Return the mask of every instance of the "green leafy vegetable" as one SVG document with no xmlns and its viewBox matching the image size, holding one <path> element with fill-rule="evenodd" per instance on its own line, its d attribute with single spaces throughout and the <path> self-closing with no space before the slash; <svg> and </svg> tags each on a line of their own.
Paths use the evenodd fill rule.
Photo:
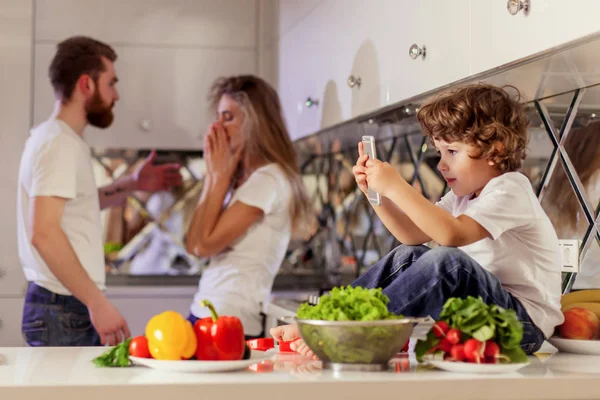
<svg viewBox="0 0 600 400">
<path fill-rule="evenodd" d="M 132 338 L 127 338 L 126 340 L 104 352 L 103 354 L 93 359 L 92 362 L 98 367 L 127 367 L 130 365 L 129 354 L 129 345 Z"/>
<path fill-rule="evenodd" d="M 358 321 L 370 321 L 401 318 L 404 317 L 389 312 L 387 305 L 390 299 L 383 293 L 381 288 L 375 289 L 369 289 L 358 287 L 346 286 L 333 288 L 330 294 L 321 296 L 319 300 L 319 304 L 312 306 L 307 303 L 302 304 L 297 313 L 299 319 L 327 320 L 332 321 L 343 321 L 347 320 Z"/>
<path fill-rule="evenodd" d="M 444 305 L 440 315 L 439 320 L 446 322 L 450 328 L 456 328 L 461 331 L 463 340 L 473 338 L 482 342 L 493 340 L 499 345 L 502 355 L 507 356 L 511 362 L 523 362 L 528 359 L 525 353 L 520 347 L 520 343 L 523 337 L 523 328 L 521 323 L 518 319 L 515 310 L 505 309 L 496 305 L 486 305 L 480 297 L 476 298 L 470 296 L 464 299 L 458 298 L 450 298 Z M 423 356 L 435 346 L 439 344 L 440 339 L 431 330 L 428 334 L 426 340 L 419 340 L 415 348 L 417 359 L 421 362 Z"/>
<path fill-rule="evenodd" d="M 104 253 L 107 254 L 114 252 L 120 251 L 124 246 L 123 244 L 119 243 L 112 242 L 108 242 L 104 244 Z"/>
<path fill-rule="evenodd" d="M 323 359 L 327 359 L 340 363 L 386 363 L 389 358 L 389 344 L 406 333 L 406 327 L 402 325 L 378 326 L 366 326 L 320 327 L 300 324 L 302 336 L 316 355 Z M 372 321 L 404 318 L 392 313 L 388 310 L 389 297 L 382 293 L 382 289 L 370 289 L 349 286 L 333 288 L 330 294 L 321 296 L 318 305 L 312 306 L 307 303 L 302 304 L 297 313 L 298 319 L 315 320 L 342 321 Z"/>
</svg>

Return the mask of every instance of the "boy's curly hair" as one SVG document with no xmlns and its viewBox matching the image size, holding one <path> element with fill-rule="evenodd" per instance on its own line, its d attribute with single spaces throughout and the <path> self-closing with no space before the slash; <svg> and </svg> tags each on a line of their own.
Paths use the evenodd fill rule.
<svg viewBox="0 0 600 400">
<path fill-rule="evenodd" d="M 449 142 L 462 142 L 473 146 L 477 150 L 469 156 L 478 159 L 482 158 L 492 161 L 501 173 L 519 170 L 526 155 L 526 148 L 529 138 L 528 126 L 529 121 L 524 108 L 519 102 L 520 95 L 517 89 L 512 87 L 517 93 L 517 100 L 511 98 L 507 91 L 502 88 L 488 84 L 474 84 L 445 93 L 420 107 L 417 117 L 425 135 L 429 137 L 433 144 L 433 139 Z"/>
</svg>

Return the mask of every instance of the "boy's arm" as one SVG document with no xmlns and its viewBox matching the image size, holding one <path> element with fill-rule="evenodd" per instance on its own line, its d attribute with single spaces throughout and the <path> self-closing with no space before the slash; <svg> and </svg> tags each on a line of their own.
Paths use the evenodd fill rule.
<svg viewBox="0 0 600 400">
<path fill-rule="evenodd" d="M 408 245 L 419 245 L 430 241 L 433 239 L 425 233 L 403 212 L 389 199 L 382 196 L 382 205 L 373 207 L 378 217 L 389 231 L 400 243 Z"/>
<path fill-rule="evenodd" d="M 406 216 L 420 231 L 442 246 L 457 247 L 464 246 L 476 242 L 482 239 L 491 237 L 490 233 L 472 218 L 465 215 L 454 217 L 451 213 L 432 203 L 418 192 L 404 180 L 397 180 L 389 188 L 386 195 Z"/>
</svg>

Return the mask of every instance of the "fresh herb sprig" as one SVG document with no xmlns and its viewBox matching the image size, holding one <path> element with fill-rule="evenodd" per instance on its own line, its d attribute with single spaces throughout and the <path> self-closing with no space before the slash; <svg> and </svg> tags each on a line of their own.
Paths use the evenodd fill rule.
<svg viewBox="0 0 600 400">
<path fill-rule="evenodd" d="M 99 356 L 93 359 L 92 362 L 98 367 L 126 367 L 130 366 L 129 353 L 129 345 L 132 338 L 127 338 L 126 340 L 115 346 L 109 349 Z"/>
</svg>

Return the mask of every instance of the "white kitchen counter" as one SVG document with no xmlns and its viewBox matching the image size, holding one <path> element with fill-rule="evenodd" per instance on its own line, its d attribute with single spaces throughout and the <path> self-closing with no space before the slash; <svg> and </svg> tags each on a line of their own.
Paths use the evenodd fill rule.
<svg viewBox="0 0 600 400">
<path fill-rule="evenodd" d="M 262 399 L 269 398 L 281 400 L 310 399 L 371 399 L 376 396 L 382 399 L 519 399 L 600 399 L 600 356 L 581 356 L 559 353 L 531 357 L 532 364 L 516 372 L 499 375 L 456 374 L 430 369 L 412 359 L 398 359 L 394 368 L 386 372 L 336 372 L 320 369 L 321 363 L 296 356 L 275 357 L 273 367 L 259 373 L 252 370 L 224 373 L 167 373 L 139 366 L 127 368 L 97 368 L 90 361 L 105 348 L 0 348 L 0 352 L 4 357 L 0 370 L 0 398 L 5 399 L 86 399 L 132 399 L 138 397 L 147 400 L 201 399 L 205 400 Z"/>
</svg>

